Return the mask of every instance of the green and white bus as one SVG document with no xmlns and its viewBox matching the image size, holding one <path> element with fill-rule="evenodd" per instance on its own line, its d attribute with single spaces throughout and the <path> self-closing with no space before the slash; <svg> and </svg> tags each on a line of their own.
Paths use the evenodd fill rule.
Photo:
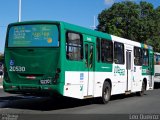
<svg viewBox="0 0 160 120">
<path fill-rule="evenodd" d="M 15 93 L 41 93 L 58 94 L 63 96 L 81 99 L 97 97 L 103 103 L 107 103 L 109 100 L 111 95 L 136 93 L 143 96 L 144 91 L 153 89 L 154 62 L 153 47 L 105 33 L 92 30 L 78 26 L 63 22 L 55 21 L 29 21 L 27 22 L 22 22 L 10 24 L 8 27 L 6 39 L 5 50 L 4 78 L 3 87 L 6 92 Z"/>
</svg>

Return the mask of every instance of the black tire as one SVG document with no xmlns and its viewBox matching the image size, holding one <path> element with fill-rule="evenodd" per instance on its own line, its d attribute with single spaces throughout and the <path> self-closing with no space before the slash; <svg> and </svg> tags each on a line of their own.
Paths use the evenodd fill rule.
<svg viewBox="0 0 160 120">
<path fill-rule="evenodd" d="M 142 85 L 141 91 L 137 92 L 138 97 L 139 96 L 143 96 L 146 89 L 146 85 L 144 81 L 143 80 Z"/>
<path fill-rule="evenodd" d="M 99 102 L 102 104 L 105 104 L 109 102 L 111 95 L 111 86 L 109 82 L 107 81 L 105 81 L 103 85 L 102 93 L 102 97 L 99 98 Z"/>
</svg>

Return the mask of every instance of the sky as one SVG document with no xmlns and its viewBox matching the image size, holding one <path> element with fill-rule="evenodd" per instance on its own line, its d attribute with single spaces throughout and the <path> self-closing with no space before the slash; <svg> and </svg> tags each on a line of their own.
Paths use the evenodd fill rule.
<svg viewBox="0 0 160 120">
<path fill-rule="evenodd" d="M 117 2 L 126 1 L 124 0 L 21 0 L 22 2 L 22 15 L 21 20 L 23 21 L 42 20 L 62 21 L 63 21 L 81 26 L 88 28 L 92 28 L 90 27 L 94 25 L 94 15 L 97 19 L 99 12 L 100 14 L 102 10 L 107 9 L 112 6 L 113 3 Z M 20 0 L 0 0 L 0 53 L 4 53 L 4 47 L 6 34 L 7 26 L 10 23 L 17 22 L 18 20 L 18 1 Z M 143 0 L 151 3 L 156 7 L 160 5 L 160 0 Z M 129 1 L 134 1 L 138 3 L 141 0 L 131 0 Z M 96 19 L 96 24 L 97 26 L 98 22 Z"/>
</svg>

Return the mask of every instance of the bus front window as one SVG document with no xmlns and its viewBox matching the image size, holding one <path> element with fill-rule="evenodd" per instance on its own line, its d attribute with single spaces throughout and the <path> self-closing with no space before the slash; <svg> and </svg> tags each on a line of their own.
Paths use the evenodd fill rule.
<svg viewBox="0 0 160 120">
<path fill-rule="evenodd" d="M 58 27 L 56 25 L 48 24 L 36 24 L 34 25 L 25 25 L 13 26 L 9 29 L 8 42 L 8 47 L 59 47 L 59 36 Z"/>
</svg>

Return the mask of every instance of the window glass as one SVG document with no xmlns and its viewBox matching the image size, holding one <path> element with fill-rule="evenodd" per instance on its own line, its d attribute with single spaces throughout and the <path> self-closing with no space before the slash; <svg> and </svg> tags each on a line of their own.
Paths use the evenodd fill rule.
<svg viewBox="0 0 160 120">
<path fill-rule="evenodd" d="M 142 49 L 138 47 L 134 47 L 134 64 L 140 66 L 142 65 Z"/>
<path fill-rule="evenodd" d="M 160 73 L 155 73 L 155 76 L 160 76 Z"/>
<path fill-rule="evenodd" d="M 126 51 L 126 69 L 129 70 L 131 69 L 131 52 L 130 51 Z"/>
<path fill-rule="evenodd" d="M 111 62 L 109 63 L 113 62 L 113 43 L 110 41 L 103 39 L 101 41 L 101 61 L 104 62 Z"/>
<path fill-rule="evenodd" d="M 129 52 L 129 58 L 128 65 L 128 69 L 131 70 L 131 52 Z"/>
<path fill-rule="evenodd" d="M 114 62 L 117 64 L 124 64 L 124 45 L 121 43 L 115 42 L 114 45 Z"/>
<path fill-rule="evenodd" d="M 86 63 L 86 67 L 88 67 L 88 44 L 85 44 L 85 55 Z"/>
<path fill-rule="evenodd" d="M 156 65 L 160 65 L 160 55 L 155 54 L 155 63 Z"/>
<path fill-rule="evenodd" d="M 149 59 L 148 50 L 147 49 L 143 49 L 143 64 L 144 66 L 148 66 L 149 64 Z"/>
<path fill-rule="evenodd" d="M 93 46 L 91 44 L 90 48 L 89 59 L 90 64 L 89 62 L 90 66 L 88 67 L 92 68 L 93 64 Z"/>
<path fill-rule="evenodd" d="M 66 37 L 66 55 L 67 59 L 72 60 L 82 60 L 83 58 L 83 51 L 82 38 L 80 34 L 69 32 L 67 32 Z"/>
</svg>

